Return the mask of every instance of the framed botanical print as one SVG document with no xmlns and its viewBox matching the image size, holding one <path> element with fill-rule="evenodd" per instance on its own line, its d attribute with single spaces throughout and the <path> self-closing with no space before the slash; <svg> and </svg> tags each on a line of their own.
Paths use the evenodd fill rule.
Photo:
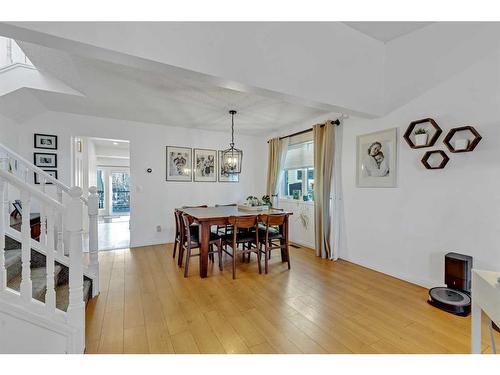
<svg viewBox="0 0 500 375">
<path fill-rule="evenodd" d="M 229 168 L 223 164 L 222 159 L 222 155 L 223 151 L 218 150 L 218 161 L 219 159 L 218 168 L 218 178 L 219 182 L 239 182 L 239 174 L 233 174 L 228 172 Z"/>
<path fill-rule="evenodd" d="M 57 154 L 49 153 L 34 153 L 34 163 L 37 167 L 44 168 L 56 168 L 57 166 Z"/>
<path fill-rule="evenodd" d="M 43 171 L 47 173 L 56 179 L 58 178 L 57 170 L 45 170 Z M 39 184 L 41 183 L 39 177 L 37 173 L 34 173 L 34 182 L 35 184 Z M 47 180 L 46 185 L 51 185 L 52 183 L 48 181 Z"/>
<path fill-rule="evenodd" d="M 55 135 L 39 134 L 34 134 L 34 148 L 42 149 L 46 149 L 57 150 L 57 136 Z"/>
<path fill-rule="evenodd" d="M 377 132 L 361 135 L 357 137 L 357 151 L 356 178 L 358 187 L 397 187 L 397 128 Z"/>
<path fill-rule="evenodd" d="M 217 151 L 208 149 L 199 149 L 195 148 L 193 154 L 193 165 L 194 181 L 199 182 L 217 182 Z"/>
<path fill-rule="evenodd" d="M 166 181 L 192 181 L 192 149 L 186 147 L 166 146 Z"/>
</svg>

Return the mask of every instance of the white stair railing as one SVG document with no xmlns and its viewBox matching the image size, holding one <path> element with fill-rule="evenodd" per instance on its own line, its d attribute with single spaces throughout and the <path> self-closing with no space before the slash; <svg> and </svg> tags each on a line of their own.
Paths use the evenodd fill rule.
<svg viewBox="0 0 500 375">
<path fill-rule="evenodd" d="M 73 333 L 68 352 L 82 353 L 85 346 L 85 306 L 83 298 L 83 285 L 84 275 L 92 279 L 93 296 L 97 295 L 99 290 L 98 235 L 97 223 L 98 201 L 97 189 L 91 186 L 89 199 L 83 198 L 81 188 L 77 187 L 70 188 L 58 181 L 5 146 L 0 144 L 0 299 L 60 323 L 66 324 Z M 6 234 L 21 242 L 21 262 L 22 266 L 20 292 L 15 292 L 7 287 L 7 270 L 5 266 L 5 238 Z M 46 256 L 46 288 L 45 303 L 32 299 L 31 262 L 31 251 L 32 247 Z M 56 261 L 68 267 L 69 271 L 69 302 L 67 312 L 56 309 L 56 298 L 54 281 Z M 22 210 L 21 234 L 10 228 L 10 202 L 8 194 L 11 190 L 19 191 Z M 88 206 L 89 233 L 89 263 L 84 266 L 83 247 L 83 205 Z M 41 234 L 38 241 L 32 240 L 30 220 L 33 202 L 39 205 Z M 51 197 L 46 190 L 48 184 L 56 185 L 56 198 Z M 40 189 L 29 181 L 29 173 L 36 174 L 40 185 Z M 65 239 L 68 246 L 64 247 Z"/>
</svg>

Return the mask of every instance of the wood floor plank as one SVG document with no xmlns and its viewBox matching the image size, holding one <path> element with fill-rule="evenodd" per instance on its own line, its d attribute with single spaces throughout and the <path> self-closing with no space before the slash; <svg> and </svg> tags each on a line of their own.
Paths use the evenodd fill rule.
<svg viewBox="0 0 500 375">
<path fill-rule="evenodd" d="M 468 353 L 470 349 L 470 317 L 457 317 L 427 305 L 427 290 L 418 286 L 342 260 L 333 262 L 315 257 L 312 251 L 305 248 L 291 249 L 292 267 L 290 271 L 277 253 L 273 254 L 267 275 L 258 275 L 255 255 L 249 264 L 238 259 L 237 279 L 232 279 L 230 257 L 224 259 L 224 271 L 219 271 L 217 264 L 209 263 L 209 277 L 203 280 L 198 277 L 198 260 L 193 258 L 189 277 L 184 279 L 183 270 L 172 257 L 172 244 L 168 244 L 100 253 L 100 295 L 89 302 L 86 313 L 86 353 Z M 488 329 L 484 318 L 482 352 L 491 352 Z M 500 345 L 500 334 L 495 333 L 498 347 Z"/>
</svg>

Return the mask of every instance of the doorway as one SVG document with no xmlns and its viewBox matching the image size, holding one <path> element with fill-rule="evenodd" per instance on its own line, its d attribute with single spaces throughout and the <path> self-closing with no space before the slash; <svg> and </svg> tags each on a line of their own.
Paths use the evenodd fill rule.
<svg viewBox="0 0 500 375">
<path fill-rule="evenodd" d="M 90 186 L 97 186 L 99 199 L 98 204 L 98 251 L 129 248 L 130 242 L 130 142 L 125 140 L 110 139 L 90 137 L 74 137 L 73 142 L 73 185 L 81 187 L 86 195 Z"/>
</svg>

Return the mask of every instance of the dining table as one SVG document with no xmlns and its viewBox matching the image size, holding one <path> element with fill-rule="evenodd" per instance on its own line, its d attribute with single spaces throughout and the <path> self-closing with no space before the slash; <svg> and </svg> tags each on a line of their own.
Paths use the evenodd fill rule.
<svg viewBox="0 0 500 375">
<path fill-rule="evenodd" d="M 255 210 L 243 208 L 236 206 L 219 206 L 215 207 L 203 207 L 181 208 L 179 210 L 193 218 L 193 221 L 199 225 L 199 242 L 200 246 L 199 269 L 200 278 L 207 278 L 208 262 L 209 240 L 212 226 L 223 225 L 221 226 L 229 225 L 229 217 L 256 216 L 265 214 L 270 215 L 275 214 L 283 214 L 286 216 L 284 224 L 280 229 L 285 238 L 288 238 L 289 216 L 293 214 L 292 212 L 270 208 L 259 210 Z M 286 254 L 282 251 L 282 261 L 286 261 Z"/>
</svg>

